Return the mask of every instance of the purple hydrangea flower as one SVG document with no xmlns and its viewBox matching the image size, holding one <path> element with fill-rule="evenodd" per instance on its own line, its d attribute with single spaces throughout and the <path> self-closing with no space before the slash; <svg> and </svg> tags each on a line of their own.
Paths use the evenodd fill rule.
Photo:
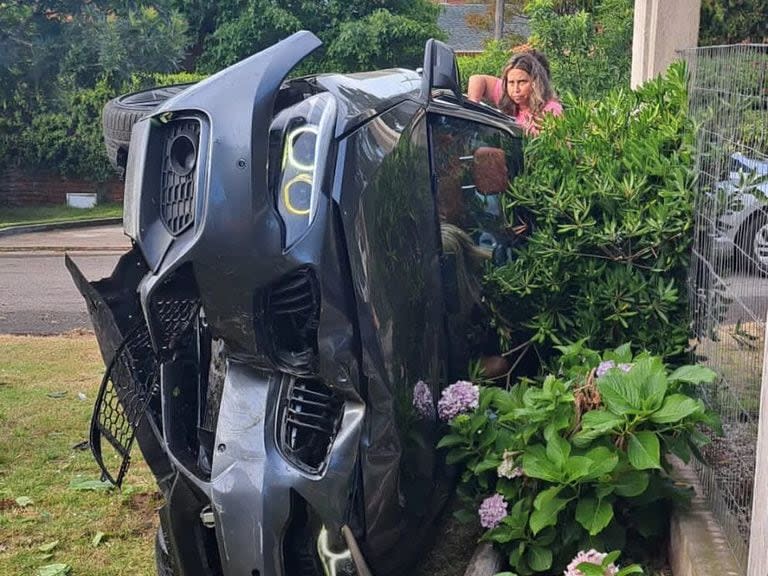
<svg viewBox="0 0 768 576">
<path fill-rule="evenodd" d="M 609 370 L 617 367 L 614 361 L 610 360 L 600 362 L 598 366 L 596 372 L 597 377 L 601 377 L 606 374 Z M 629 372 L 634 364 L 626 363 L 618 364 L 618 368 L 625 372 Z"/>
<path fill-rule="evenodd" d="M 479 407 L 479 387 L 467 381 L 458 381 L 443 390 L 442 395 L 438 403 L 438 413 L 441 419 L 445 421 L 449 421 L 459 414 L 471 411 Z"/>
<path fill-rule="evenodd" d="M 607 555 L 607 554 L 599 552 L 591 548 L 589 551 L 580 551 L 567 567 L 564 576 L 584 576 L 583 572 L 576 567 L 583 563 L 588 563 L 600 566 Z M 618 567 L 613 564 L 610 564 L 604 568 L 604 576 L 615 576 L 618 571 Z"/>
<path fill-rule="evenodd" d="M 601 377 L 607 373 L 611 369 L 615 367 L 615 363 L 611 360 L 601 361 L 597 368 L 596 373 L 597 377 Z"/>
<path fill-rule="evenodd" d="M 433 397 L 429 386 L 424 381 L 419 380 L 414 387 L 412 403 L 417 413 L 423 418 L 434 420 L 434 406 Z"/>
<path fill-rule="evenodd" d="M 507 515 L 507 503 L 501 495 L 497 493 L 485 499 L 481 504 L 479 508 L 480 523 L 483 528 L 490 529 L 495 528 Z"/>
</svg>

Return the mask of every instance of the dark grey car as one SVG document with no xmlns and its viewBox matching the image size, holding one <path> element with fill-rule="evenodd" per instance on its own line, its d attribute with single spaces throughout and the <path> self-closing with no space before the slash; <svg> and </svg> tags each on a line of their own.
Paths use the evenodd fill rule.
<svg viewBox="0 0 768 576">
<path fill-rule="evenodd" d="M 125 230 L 134 243 L 109 278 L 89 284 L 71 261 L 66 262 L 88 304 L 107 370 L 92 419 L 91 446 L 106 477 L 121 483 L 135 438 L 165 497 L 157 546 L 160 574 L 295 576 L 350 573 L 407 574 L 451 488 L 451 475 L 435 450 L 439 429 L 435 408 L 442 387 L 466 375 L 468 359 L 494 353 L 495 339 L 480 304 L 478 275 L 488 266 L 507 260 L 516 238 L 502 213 L 497 195 L 522 166 L 520 131 L 504 115 L 462 99 L 454 54 L 443 43 L 428 42 L 423 73 L 397 69 L 350 75 L 331 74 L 285 80 L 292 69 L 321 44 L 312 33 L 301 32 L 177 94 L 133 126 L 125 171 Z"/>
</svg>

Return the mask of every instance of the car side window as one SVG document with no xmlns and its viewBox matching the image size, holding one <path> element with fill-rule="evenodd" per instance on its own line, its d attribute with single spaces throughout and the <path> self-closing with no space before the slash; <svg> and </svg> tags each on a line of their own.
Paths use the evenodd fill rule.
<svg viewBox="0 0 768 576">
<path fill-rule="evenodd" d="M 436 202 L 443 236 L 450 232 L 466 234 L 462 241 L 470 241 L 478 251 L 478 257 L 483 252 L 498 265 L 508 260 L 508 247 L 516 240 L 516 233 L 506 221 L 501 207 L 500 196 L 510 180 L 522 170 L 522 149 L 520 140 L 501 129 L 462 118 L 434 114 L 430 119 L 432 150 L 432 168 L 434 177 Z"/>
</svg>

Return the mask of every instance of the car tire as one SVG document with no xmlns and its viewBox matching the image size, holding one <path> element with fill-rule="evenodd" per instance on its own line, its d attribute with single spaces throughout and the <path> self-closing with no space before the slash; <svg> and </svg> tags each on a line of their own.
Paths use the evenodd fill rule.
<svg viewBox="0 0 768 576">
<path fill-rule="evenodd" d="M 159 576 L 174 576 L 175 572 L 171 558 L 168 552 L 167 546 L 162 528 L 160 525 L 156 533 L 155 544 L 155 555 L 157 574 Z"/>
<path fill-rule="evenodd" d="M 768 276 L 768 213 L 758 212 L 751 216 L 749 220 L 743 227 L 739 235 L 738 246 L 748 258 L 746 267 L 742 268 L 744 272 L 756 274 L 763 276 Z"/>
<path fill-rule="evenodd" d="M 102 118 L 102 126 L 105 146 L 109 160 L 114 169 L 122 175 L 125 169 L 133 124 L 152 113 L 165 101 L 188 88 L 192 84 L 180 84 L 146 90 L 120 96 L 107 102 L 103 109 Z"/>
</svg>

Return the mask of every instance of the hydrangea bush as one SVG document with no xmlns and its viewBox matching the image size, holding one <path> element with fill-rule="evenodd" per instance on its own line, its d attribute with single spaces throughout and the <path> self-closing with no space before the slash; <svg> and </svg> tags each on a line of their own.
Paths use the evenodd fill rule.
<svg viewBox="0 0 768 576">
<path fill-rule="evenodd" d="M 609 550 L 623 549 L 631 558 L 645 562 L 663 547 L 671 502 L 687 498 L 687 491 L 671 482 L 666 456 L 671 452 L 687 462 L 708 441 L 700 427 L 719 427 L 718 421 L 692 393 L 696 386 L 714 381 L 715 373 L 705 367 L 683 366 L 670 372 L 660 358 L 644 352 L 634 356 L 628 344 L 599 354 L 579 343 L 560 348 L 559 369 L 539 381 L 522 380 L 508 389 L 479 386 L 464 381 L 447 388 L 439 403 L 439 415 L 450 428 L 438 445 L 447 450 L 447 462 L 462 465 L 460 494 L 475 511 L 480 524 L 486 530 L 482 539 L 495 543 L 506 555 L 512 571 L 505 574 L 564 574 L 568 576 L 624 575 L 643 572 L 636 564 L 622 568 L 616 564 L 617 553 L 605 554 Z"/>
</svg>

